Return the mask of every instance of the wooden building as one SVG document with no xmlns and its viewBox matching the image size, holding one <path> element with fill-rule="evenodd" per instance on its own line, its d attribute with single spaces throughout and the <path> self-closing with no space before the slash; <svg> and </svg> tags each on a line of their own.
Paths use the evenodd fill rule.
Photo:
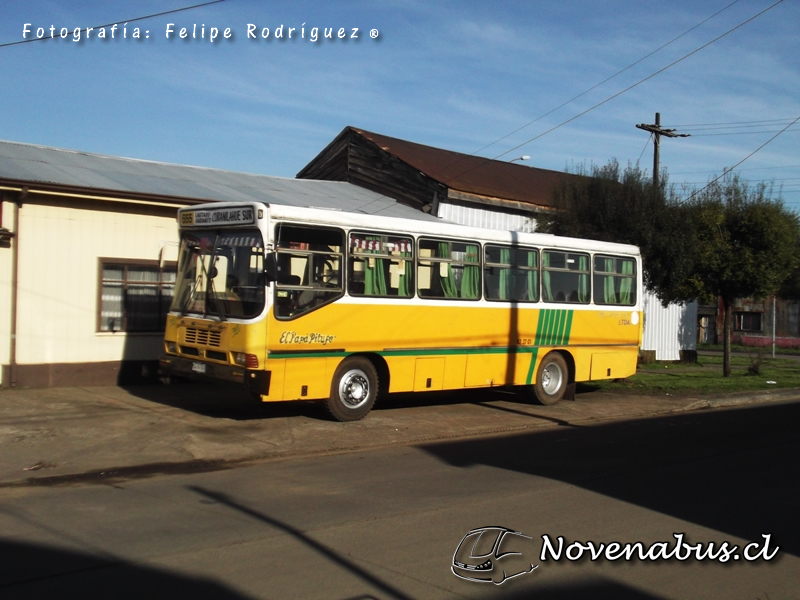
<svg viewBox="0 0 800 600">
<path fill-rule="evenodd" d="M 467 225 L 522 231 L 534 231 L 537 214 L 553 210 L 552 203 L 553 190 L 568 174 L 436 148 L 347 126 L 337 137 L 297 174 L 297 178 L 346 181 L 390 197 L 401 203 L 445 219 Z"/>
</svg>

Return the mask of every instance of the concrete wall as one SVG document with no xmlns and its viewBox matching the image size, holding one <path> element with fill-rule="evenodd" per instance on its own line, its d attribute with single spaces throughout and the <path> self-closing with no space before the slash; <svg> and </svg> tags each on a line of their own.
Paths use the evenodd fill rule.
<svg viewBox="0 0 800 600">
<path fill-rule="evenodd" d="M 4 244 L 0 249 L 0 365 L 5 365 L 9 363 L 11 321 L 10 317 L 11 303 L 12 249 Z M 3 201 L 0 205 L 0 218 L 4 228 L 13 230 L 13 204 Z M 0 371 L 0 385 L 2 385 L 2 375 Z M 9 245 L 15 243 L 12 239 Z"/>
<path fill-rule="evenodd" d="M 176 261 L 177 255 L 177 224 L 169 209 L 150 210 L 146 207 L 122 210 L 118 205 L 71 207 L 33 202 L 23 204 L 19 214 L 18 237 L 13 240 L 19 254 L 16 360 L 20 373 L 52 379 L 52 373 L 58 371 L 60 379 L 70 371 L 69 365 L 76 365 L 77 372 L 87 371 L 87 364 L 115 365 L 122 361 L 151 361 L 157 359 L 161 346 L 161 334 L 98 333 L 97 325 L 100 279 L 99 258 L 158 260 L 161 249 L 162 260 Z M 9 365 L 11 288 L 10 275 L 11 249 L 0 249 L 0 364 Z M 3 202 L 4 210 L 9 213 L 13 205 Z M 4 215 L 4 224 L 10 228 L 11 220 Z M 5 367 L 5 378 L 10 371 Z"/>
</svg>

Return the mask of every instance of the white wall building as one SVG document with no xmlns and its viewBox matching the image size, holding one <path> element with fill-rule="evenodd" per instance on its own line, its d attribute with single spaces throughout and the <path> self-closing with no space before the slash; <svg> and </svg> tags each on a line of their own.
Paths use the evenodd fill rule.
<svg viewBox="0 0 800 600">
<path fill-rule="evenodd" d="M 210 201 L 255 201 L 302 206 L 320 206 L 365 213 L 418 218 L 420 213 L 384 196 L 347 183 L 288 179 L 90 154 L 0 140 L 0 386 L 28 386 L 113 384 L 155 375 L 168 304 L 171 298 L 178 241 L 176 215 L 178 207 Z"/>
</svg>

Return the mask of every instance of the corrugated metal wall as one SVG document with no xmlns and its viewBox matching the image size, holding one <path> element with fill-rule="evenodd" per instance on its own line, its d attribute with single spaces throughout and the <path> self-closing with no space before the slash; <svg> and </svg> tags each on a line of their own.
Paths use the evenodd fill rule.
<svg viewBox="0 0 800 600">
<path fill-rule="evenodd" d="M 697 336 L 697 301 L 685 304 L 673 304 L 663 307 L 659 299 L 653 294 L 645 292 L 643 297 L 644 303 L 644 329 L 641 350 L 655 351 L 657 360 L 680 360 L 680 350 L 696 350 Z"/>
<path fill-rule="evenodd" d="M 525 232 L 534 232 L 537 223 L 534 218 L 528 216 L 451 204 L 441 203 L 439 207 L 438 216 L 445 220 L 465 225 L 487 229 L 507 230 Z"/>
</svg>

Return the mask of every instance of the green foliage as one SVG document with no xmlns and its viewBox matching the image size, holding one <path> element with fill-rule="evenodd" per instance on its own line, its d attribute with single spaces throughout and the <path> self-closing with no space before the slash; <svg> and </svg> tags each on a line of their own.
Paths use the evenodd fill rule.
<svg viewBox="0 0 800 600">
<path fill-rule="evenodd" d="M 574 170 L 573 177 L 566 178 L 554 194 L 554 204 L 558 211 L 539 223 L 540 230 L 560 235 L 634 244 L 641 249 L 644 265 L 644 281 L 647 288 L 657 294 L 664 303 L 691 300 L 703 294 L 702 286 L 694 271 L 695 258 L 691 248 L 694 238 L 687 207 L 680 204 L 669 191 L 666 173 L 661 176 L 658 192 L 654 191 L 651 178 L 637 166 L 629 165 L 623 170 L 615 159 L 602 167 L 593 165 L 589 171 L 583 165 Z"/>
<path fill-rule="evenodd" d="M 604 166 L 578 166 L 554 193 L 554 206 L 559 210 L 540 222 L 540 230 L 554 234 L 639 245 L 643 256 L 645 285 L 665 303 L 699 299 L 708 303 L 718 298 L 762 298 L 775 294 L 784 283 L 787 291 L 800 295 L 800 228 L 797 215 L 784 207 L 781 201 L 770 199 L 768 186 L 751 187 L 734 174 L 712 183 L 688 201 L 681 201 L 674 188 L 668 185 L 666 170 L 661 174 L 659 189 L 655 191 L 650 177 L 637 166 L 629 165 L 623 170 L 615 159 Z"/>
<path fill-rule="evenodd" d="M 558 211 L 540 225 L 542 229 L 555 234 L 635 244 L 642 250 L 645 286 L 665 304 L 696 299 L 710 303 L 721 297 L 725 310 L 723 375 L 731 376 L 730 343 L 733 301 L 738 298 L 763 299 L 781 290 L 800 297 L 800 221 L 797 214 L 786 209 L 781 201 L 772 199 L 767 185 L 751 187 L 736 175 L 726 174 L 683 202 L 667 183 L 666 171 L 656 191 L 650 179 L 635 165 L 621 171 L 617 160 L 612 160 L 605 167 L 579 168 L 554 192 L 554 204 Z"/>
<path fill-rule="evenodd" d="M 762 185 L 753 188 L 734 175 L 711 184 L 688 203 L 695 226 L 697 261 L 696 270 L 707 292 L 724 299 L 749 298 L 761 299 L 776 294 L 797 267 L 799 255 L 800 227 L 797 214 L 786 210 L 781 201 L 767 197 L 767 187 Z"/>
</svg>

